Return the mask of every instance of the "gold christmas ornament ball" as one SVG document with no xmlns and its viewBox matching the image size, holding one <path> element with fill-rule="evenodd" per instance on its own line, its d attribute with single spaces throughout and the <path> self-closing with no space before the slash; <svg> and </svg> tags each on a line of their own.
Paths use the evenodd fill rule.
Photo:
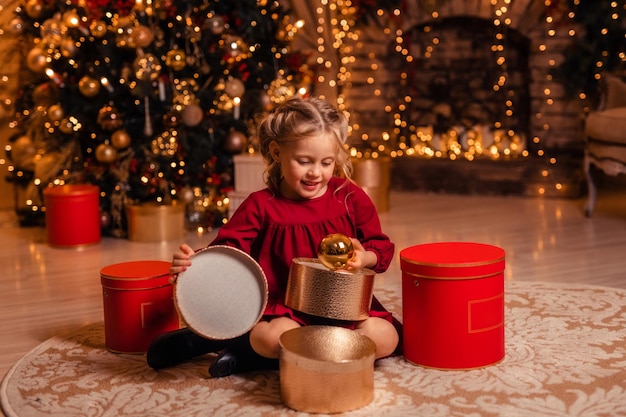
<svg viewBox="0 0 626 417">
<path fill-rule="evenodd" d="M 22 34 L 24 30 L 25 26 L 25 22 L 21 18 L 17 17 L 13 19 L 12 19 L 9 25 L 10 30 L 13 34 L 18 35 Z"/>
<path fill-rule="evenodd" d="M 134 28 L 132 33 L 132 37 L 136 46 L 137 47 L 144 48 L 150 45 L 154 39 L 154 35 L 151 29 L 144 25 L 139 25 L 138 27 Z"/>
<path fill-rule="evenodd" d="M 60 122 L 58 127 L 61 132 L 68 135 L 74 132 L 74 125 L 71 120 L 67 118 L 63 118 Z"/>
<path fill-rule="evenodd" d="M 35 47 L 28 52 L 26 59 L 26 64 L 29 69 L 34 72 L 43 72 L 46 68 L 48 64 L 47 55 L 44 50 L 38 47 Z"/>
<path fill-rule="evenodd" d="M 47 107 L 53 105 L 59 101 L 60 92 L 58 87 L 54 83 L 50 82 L 44 82 L 36 87 L 33 91 L 32 96 L 35 105 Z"/>
<path fill-rule="evenodd" d="M 94 20 L 90 25 L 89 30 L 90 28 L 90 33 L 96 38 L 100 38 L 106 35 L 106 34 L 108 30 L 106 22 L 99 20 Z"/>
<path fill-rule="evenodd" d="M 162 65 L 159 59 L 153 54 L 148 53 L 143 55 L 136 58 L 133 65 L 137 79 L 144 81 L 153 81 L 157 80 L 160 74 L 162 69 Z"/>
<path fill-rule="evenodd" d="M 196 126 L 202 121 L 204 117 L 204 113 L 202 109 L 199 105 L 195 104 L 190 104 L 184 108 L 181 115 L 184 124 L 191 127 Z"/>
<path fill-rule="evenodd" d="M 61 53 L 63 57 L 69 58 L 73 57 L 77 54 L 78 50 L 78 47 L 76 43 L 72 38 L 66 37 L 61 42 Z"/>
<path fill-rule="evenodd" d="M 114 132 L 111 137 L 111 143 L 114 148 L 119 150 L 124 149 L 130 146 L 131 140 L 129 133 L 125 129 L 121 129 Z"/>
<path fill-rule="evenodd" d="M 34 19 L 36 19 L 40 17 L 43 11 L 43 3 L 39 0 L 27 0 L 25 4 L 25 10 L 28 16 Z"/>
<path fill-rule="evenodd" d="M 113 105 L 107 104 L 102 107 L 99 111 L 97 118 L 97 122 L 104 130 L 113 131 L 119 129 L 123 124 L 123 120 L 122 116 L 119 112 Z"/>
<path fill-rule="evenodd" d="M 175 71 L 179 71 L 183 69 L 186 65 L 186 54 L 183 50 L 179 49 L 172 49 L 166 53 L 166 58 L 165 62 L 168 67 Z"/>
<path fill-rule="evenodd" d="M 97 160 L 102 163 L 111 163 L 115 161 L 117 157 L 117 153 L 116 149 L 111 146 L 107 144 L 101 144 L 97 146 L 95 154 Z"/>
<path fill-rule="evenodd" d="M 193 189 L 189 186 L 185 186 L 180 190 L 179 195 L 181 199 L 184 203 L 189 204 L 193 203 L 193 202 L 195 198 Z"/>
<path fill-rule="evenodd" d="M 63 23 L 60 16 L 56 15 L 46 20 L 41 24 L 40 31 L 40 35 L 42 39 L 59 39 L 67 33 L 68 29 Z"/>
<path fill-rule="evenodd" d="M 69 28 L 75 28 L 79 26 L 81 21 L 80 17 L 77 12 L 76 10 L 68 10 L 63 13 L 62 18 L 63 23 Z"/>
<path fill-rule="evenodd" d="M 240 153 L 243 151 L 247 144 L 247 136 L 242 132 L 235 130 L 231 130 L 225 139 L 224 146 L 223 146 L 225 151 L 235 154 Z"/>
<path fill-rule="evenodd" d="M 78 86 L 79 90 L 84 96 L 89 98 L 94 97 L 99 94 L 101 85 L 98 80 L 89 76 L 83 76 L 79 81 Z"/>
<path fill-rule="evenodd" d="M 236 78 L 231 78 L 226 81 L 224 85 L 224 89 L 225 93 L 232 97 L 242 97 L 245 92 L 245 85 L 240 79 Z"/>
<path fill-rule="evenodd" d="M 220 35 L 224 32 L 228 25 L 226 23 L 223 17 L 218 15 L 213 15 L 207 19 L 204 24 L 212 33 L 216 35 Z"/>
<path fill-rule="evenodd" d="M 336 270 L 345 268 L 347 264 L 354 256 L 354 250 L 352 242 L 348 236 L 338 233 L 334 233 L 326 236 L 320 243 L 318 250 L 318 258 L 322 264 L 332 270 Z"/>
<path fill-rule="evenodd" d="M 11 144 L 10 151 L 11 151 L 10 155 L 11 159 L 17 167 L 22 168 L 26 168 L 30 159 L 34 156 L 37 152 L 35 145 L 30 137 L 25 135 L 19 137 Z"/>
<path fill-rule="evenodd" d="M 64 111 L 61 105 L 57 103 L 49 107 L 48 112 L 48 117 L 51 121 L 56 122 L 60 121 L 63 119 L 64 115 Z"/>
</svg>

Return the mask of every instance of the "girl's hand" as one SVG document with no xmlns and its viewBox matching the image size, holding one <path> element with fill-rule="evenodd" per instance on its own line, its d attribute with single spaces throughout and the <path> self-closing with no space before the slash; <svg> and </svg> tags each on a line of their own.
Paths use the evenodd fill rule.
<svg viewBox="0 0 626 417">
<path fill-rule="evenodd" d="M 378 260 L 376 253 L 372 251 L 367 251 L 362 245 L 359 240 L 354 238 L 350 238 L 353 246 L 354 252 L 354 256 L 347 263 L 344 269 L 349 270 L 357 270 L 363 268 L 367 268 L 374 267 Z"/>
<path fill-rule="evenodd" d="M 182 244 L 179 248 L 180 249 L 173 254 L 173 260 L 170 269 L 171 278 L 169 280 L 172 284 L 176 282 L 177 276 L 180 272 L 184 272 L 191 264 L 191 257 L 195 252 L 190 246 L 186 244 Z"/>
</svg>

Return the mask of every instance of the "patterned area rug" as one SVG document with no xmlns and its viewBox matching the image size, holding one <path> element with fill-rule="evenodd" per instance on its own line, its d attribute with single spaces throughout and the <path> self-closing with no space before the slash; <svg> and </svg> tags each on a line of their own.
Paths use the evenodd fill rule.
<svg viewBox="0 0 626 417">
<path fill-rule="evenodd" d="M 590 286 L 513 282 L 506 285 L 506 357 L 501 363 L 481 369 L 465 371 L 442 371 L 415 366 L 398 357 L 377 361 L 375 373 L 374 401 L 363 408 L 344 414 L 350 416 L 554 416 L 626 416 L 626 290 Z M 102 323 L 75 330 L 70 334 L 48 340 L 21 359 L 7 374 L 1 386 L 2 407 L 7 417 L 86 416 L 299 416 L 306 415 L 284 407 L 281 402 L 278 372 L 258 372 L 212 380 L 207 375 L 208 357 L 157 373 L 146 365 L 144 356 L 112 354 L 105 349 Z M 377 297 L 393 311 L 401 311 L 399 290 L 376 290 Z"/>
</svg>

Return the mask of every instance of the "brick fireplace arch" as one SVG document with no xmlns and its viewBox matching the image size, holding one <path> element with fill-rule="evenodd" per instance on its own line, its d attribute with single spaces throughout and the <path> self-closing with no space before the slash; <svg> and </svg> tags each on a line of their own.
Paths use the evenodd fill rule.
<svg viewBox="0 0 626 417">
<path fill-rule="evenodd" d="M 528 158 L 507 158 L 497 161 L 489 160 L 477 163 L 458 159 L 454 161 L 444 158 L 415 161 L 409 158 L 394 158 L 392 186 L 403 189 L 427 189 L 469 192 L 490 192 L 535 195 L 577 196 L 581 193 L 582 173 L 580 158 L 583 146 L 582 121 L 584 117 L 584 104 L 581 100 L 567 98 L 564 87 L 550 77 L 551 70 L 564 61 L 564 53 L 574 40 L 568 32 L 572 27 L 564 11 L 557 7 L 547 8 L 544 0 L 516 0 L 509 3 L 504 14 L 497 16 L 497 12 L 506 2 L 498 0 L 494 6 L 491 0 L 452 0 L 428 1 L 410 0 L 394 24 L 369 25 L 361 30 L 349 87 L 346 91 L 346 101 L 351 112 L 351 120 L 356 126 L 352 139 L 357 146 L 363 144 L 366 139 L 375 146 L 383 142 L 385 136 L 394 138 L 393 130 L 397 123 L 393 109 L 407 93 L 409 76 L 401 77 L 413 65 L 397 58 L 396 38 L 407 34 L 414 28 L 434 27 L 450 22 L 483 22 L 486 29 L 503 31 L 505 36 L 513 34 L 525 44 L 527 56 L 518 58 L 527 67 L 521 71 L 517 90 L 524 90 L 527 101 L 522 119 L 526 126 L 526 138 L 533 155 Z M 536 157 L 536 152 L 542 155 L 558 155 L 558 165 L 546 157 Z M 442 79 L 449 79 L 451 75 L 437 74 Z M 423 58 L 424 51 L 416 51 L 420 54 L 416 59 Z M 497 17 L 500 21 L 500 28 L 494 22 Z"/>
</svg>

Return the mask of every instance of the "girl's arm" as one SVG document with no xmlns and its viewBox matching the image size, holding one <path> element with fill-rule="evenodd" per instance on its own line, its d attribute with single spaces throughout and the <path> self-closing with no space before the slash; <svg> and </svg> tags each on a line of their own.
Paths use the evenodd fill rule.
<svg viewBox="0 0 626 417">
<path fill-rule="evenodd" d="M 355 223 L 357 244 L 353 243 L 357 256 L 353 259 L 353 263 L 348 263 L 348 268 L 367 267 L 378 273 L 385 272 L 393 259 L 395 247 L 387 235 L 383 233 L 377 211 L 373 203 L 367 194 L 357 185 L 352 182 L 348 200 L 350 211 Z"/>
</svg>

